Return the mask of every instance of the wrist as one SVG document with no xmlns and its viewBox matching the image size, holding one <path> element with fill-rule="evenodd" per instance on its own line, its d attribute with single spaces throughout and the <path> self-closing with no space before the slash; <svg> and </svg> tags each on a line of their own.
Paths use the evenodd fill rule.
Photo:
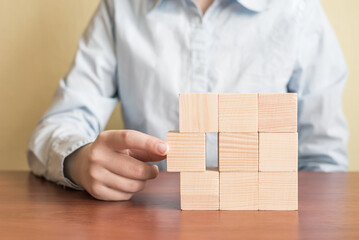
<svg viewBox="0 0 359 240">
<path fill-rule="evenodd" d="M 87 149 L 90 147 L 91 143 L 90 143 L 78 149 L 72 153 L 64 159 L 64 173 L 65 177 L 72 181 L 74 183 L 82 187 L 84 187 L 81 178 L 82 180 L 82 172 L 83 174 L 82 168 L 83 170 L 82 164 L 87 155 Z"/>
</svg>

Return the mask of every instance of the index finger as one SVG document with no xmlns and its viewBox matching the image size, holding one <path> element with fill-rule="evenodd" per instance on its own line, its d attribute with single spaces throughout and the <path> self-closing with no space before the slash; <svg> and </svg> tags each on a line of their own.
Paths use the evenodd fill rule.
<svg viewBox="0 0 359 240">
<path fill-rule="evenodd" d="M 153 154 L 161 156 L 165 156 L 168 151 L 168 146 L 166 142 L 158 138 L 137 131 L 131 130 L 117 130 L 109 132 L 106 138 L 106 144 L 113 149 L 118 151 L 126 149 L 135 149 L 145 151 L 149 153 L 149 154 Z"/>
</svg>

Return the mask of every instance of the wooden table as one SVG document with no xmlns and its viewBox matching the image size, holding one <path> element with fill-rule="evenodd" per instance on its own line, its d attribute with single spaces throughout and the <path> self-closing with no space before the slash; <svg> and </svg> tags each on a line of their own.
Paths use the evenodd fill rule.
<svg viewBox="0 0 359 240">
<path fill-rule="evenodd" d="M 315 173 L 303 172 L 299 173 L 299 211 L 181 211 L 179 199 L 179 175 L 175 173 L 161 173 L 157 179 L 150 182 L 145 190 L 137 194 L 131 201 L 119 202 L 106 202 L 94 200 L 87 193 L 63 188 L 35 176 L 28 172 L 0 172 L 0 239 L 125 239 L 268 239 L 359 239 L 359 173 Z"/>
</svg>

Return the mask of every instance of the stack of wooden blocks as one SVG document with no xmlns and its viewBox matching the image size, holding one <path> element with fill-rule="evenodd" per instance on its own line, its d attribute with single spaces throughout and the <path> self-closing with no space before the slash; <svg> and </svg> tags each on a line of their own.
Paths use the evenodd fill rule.
<svg viewBox="0 0 359 240">
<path fill-rule="evenodd" d="M 203 94 L 179 94 L 179 132 L 168 132 L 167 139 L 170 149 L 167 156 L 167 172 L 180 172 L 181 210 L 298 210 L 298 178 L 297 173 L 298 151 L 297 118 L 297 95 L 292 93 L 274 94 L 222 94 L 207 93 Z M 209 131 L 218 133 L 218 168 L 206 168 L 206 135 Z"/>
</svg>

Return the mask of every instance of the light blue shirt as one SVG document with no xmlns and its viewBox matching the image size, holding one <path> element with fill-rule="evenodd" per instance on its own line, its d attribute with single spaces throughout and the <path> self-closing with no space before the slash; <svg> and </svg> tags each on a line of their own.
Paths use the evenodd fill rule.
<svg viewBox="0 0 359 240">
<path fill-rule="evenodd" d="M 348 133 L 346 122 L 342 112 L 341 97 L 347 74 L 347 68 L 338 42 L 318 0 L 216 0 L 204 15 L 192 0 L 103 0 L 79 43 L 78 51 L 68 75 L 61 80 L 52 104 L 36 128 L 29 142 L 28 159 L 32 172 L 62 185 L 79 188 L 64 177 L 63 169 L 64 158 L 80 147 L 93 141 L 104 128 L 116 104 L 121 101 L 125 128 L 141 131 L 165 140 L 167 131 L 178 129 L 178 94 L 194 92 L 241 93 L 274 92 L 297 92 L 298 98 L 299 170 L 328 171 L 345 171 L 348 163 L 346 148 Z M 166 161 L 158 163 L 161 169 L 166 169 Z"/>
</svg>

